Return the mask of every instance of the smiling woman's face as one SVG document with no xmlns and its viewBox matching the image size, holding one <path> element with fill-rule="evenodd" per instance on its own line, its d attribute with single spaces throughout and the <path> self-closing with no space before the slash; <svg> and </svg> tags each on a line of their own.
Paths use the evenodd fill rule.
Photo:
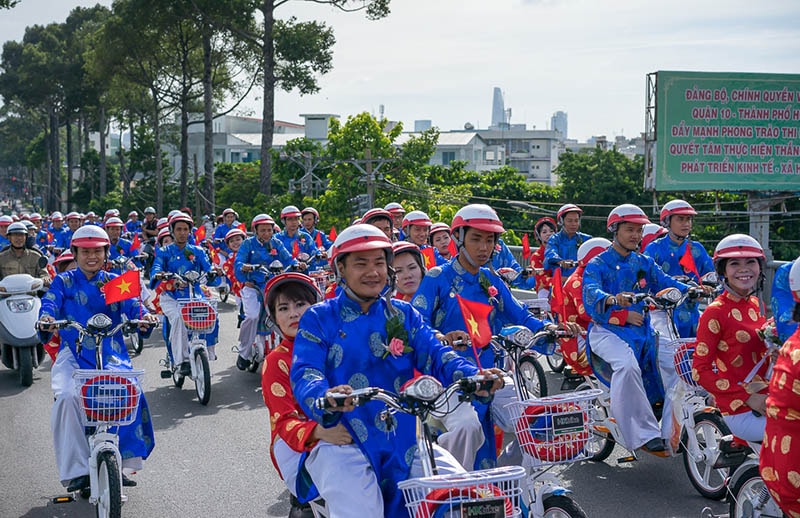
<svg viewBox="0 0 800 518">
<path fill-rule="evenodd" d="M 725 265 L 725 277 L 726 283 L 731 291 L 743 298 L 753 292 L 758 281 L 760 273 L 760 264 L 757 258 L 730 258 Z"/>
</svg>

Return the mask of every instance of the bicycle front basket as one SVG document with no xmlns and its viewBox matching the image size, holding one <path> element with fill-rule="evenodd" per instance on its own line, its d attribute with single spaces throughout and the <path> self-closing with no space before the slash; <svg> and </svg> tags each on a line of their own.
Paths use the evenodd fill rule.
<svg viewBox="0 0 800 518">
<path fill-rule="evenodd" d="M 94 426 L 100 424 L 124 425 L 132 423 L 135 419 L 141 392 L 138 382 L 139 377 L 143 375 L 144 370 L 118 371 L 87 369 L 78 369 L 73 372 L 76 392 L 83 410 L 83 417 L 85 426 Z"/>
<path fill-rule="evenodd" d="M 217 320 L 216 300 L 196 299 L 177 299 L 181 312 L 181 317 L 188 330 L 203 332 L 207 332 L 214 328 Z"/>
</svg>

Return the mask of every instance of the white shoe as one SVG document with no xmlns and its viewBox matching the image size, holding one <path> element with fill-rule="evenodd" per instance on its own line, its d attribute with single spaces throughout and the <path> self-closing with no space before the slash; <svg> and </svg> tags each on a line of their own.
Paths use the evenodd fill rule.
<svg viewBox="0 0 800 518">
<path fill-rule="evenodd" d="M 215 351 L 215 346 L 207 346 L 207 351 L 208 359 L 211 361 L 217 360 L 217 357 Z"/>
</svg>

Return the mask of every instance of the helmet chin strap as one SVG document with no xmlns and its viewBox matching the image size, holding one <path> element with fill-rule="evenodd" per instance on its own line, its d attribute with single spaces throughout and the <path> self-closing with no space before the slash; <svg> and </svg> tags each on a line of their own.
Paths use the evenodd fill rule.
<svg viewBox="0 0 800 518">
<path fill-rule="evenodd" d="M 680 243 L 681 243 L 689 239 L 690 233 L 685 236 L 679 236 L 676 234 L 671 230 L 669 230 L 669 234 L 671 238 Z"/>
<path fill-rule="evenodd" d="M 631 249 L 626 247 L 621 243 L 619 241 L 617 238 L 617 234 L 615 231 L 614 235 L 613 242 L 623 249 L 629 252 L 630 253 L 634 253 L 638 252 L 638 246 Z"/>
</svg>

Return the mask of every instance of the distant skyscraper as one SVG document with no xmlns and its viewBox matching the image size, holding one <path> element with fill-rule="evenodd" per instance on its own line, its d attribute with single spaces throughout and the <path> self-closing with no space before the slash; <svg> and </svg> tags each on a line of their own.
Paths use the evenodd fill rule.
<svg viewBox="0 0 800 518">
<path fill-rule="evenodd" d="M 551 118 L 551 129 L 557 131 L 561 133 L 563 139 L 567 139 L 568 135 L 568 124 L 567 113 L 562 111 L 556 111 Z"/>
<path fill-rule="evenodd" d="M 507 122 L 503 94 L 501 88 L 495 86 L 493 93 L 491 127 L 499 127 Z"/>
</svg>

